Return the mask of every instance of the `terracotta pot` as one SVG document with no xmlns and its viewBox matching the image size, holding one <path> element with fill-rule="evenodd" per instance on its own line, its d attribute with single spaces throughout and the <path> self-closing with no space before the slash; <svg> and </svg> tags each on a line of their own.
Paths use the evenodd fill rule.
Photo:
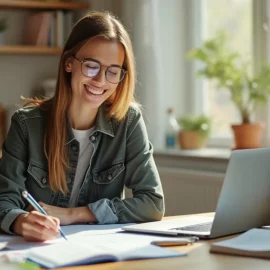
<svg viewBox="0 0 270 270">
<path fill-rule="evenodd" d="M 260 123 L 256 123 L 254 124 L 250 124 L 232 125 L 232 129 L 234 134 L 234 138 L 235 144 L 233 148 L 234 149 L 240 149 L 257 148 L 261 147 L 261 143 L 262 133 L 264 126 L 264 125 Z"/>
<path fill-rule="evenodd" d="M 178 136 L 179 142 L 181 149 L 199 149 L 205 147 L 207 139 L 207 137 L 203 137 L 198 131 L 183 131 L 185 130 L 181 131 L 180 132 Z"/>
</svg>

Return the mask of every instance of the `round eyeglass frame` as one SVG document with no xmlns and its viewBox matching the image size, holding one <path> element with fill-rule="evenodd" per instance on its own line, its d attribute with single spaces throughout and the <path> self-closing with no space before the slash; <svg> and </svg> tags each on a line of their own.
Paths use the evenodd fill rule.
<svg viewBox="0 0 270 270">
<path fill-rule="evenodd" d="M 105 65 L 102 65 L 97 61 L 93 59 L 91 60 L 82 60 L 76 57 L 74 53 L 73 55 L 72 55 L 74 59 L 76 59 L 79 63 L 80 61 L 81 67 L 81 71 L 83 75 L 89 78 L 96 78 L 94 77 L 98 76 L 102 69 L 100 68 L 99 72 L 96 75 L 92 76 L 88 76 L 83 73 L 83 64 L 86 62 L 91 61 L 95 62 L 100 65 L 100 67 L 104 66 Z M 111 82 L 111 81 L 107 79 L 107 72 L 110 67 L 114 67 L 112 66 L 106 66 L 107 67 L 105 71 L 105 77 L 108 82 L 112 84 L 117 84 L 121 82 L 124 78 L 127 72 L 125 69 L 118 67 L 118 68 L 122 70 L 122 74 L 123 74 L 121 79 L 117 82 Z"/>
</svg>

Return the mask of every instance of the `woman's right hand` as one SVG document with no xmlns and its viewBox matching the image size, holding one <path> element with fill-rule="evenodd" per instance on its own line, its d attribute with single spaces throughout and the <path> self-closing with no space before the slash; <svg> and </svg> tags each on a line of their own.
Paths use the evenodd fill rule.
<svg viewBox="0 0 270 270">
<path fill-rule="evenodd" d="M 25 240 L 30 241 L 44 241 L 53 239 L 59 236 L 59 228 L 60 222 L 58 218 L 48 216 L 36 211 L 32 211 L 27 214 L 22 214 L 17 217 L 13 223 L 13 232 L 24 237 Z"/>
</svg>

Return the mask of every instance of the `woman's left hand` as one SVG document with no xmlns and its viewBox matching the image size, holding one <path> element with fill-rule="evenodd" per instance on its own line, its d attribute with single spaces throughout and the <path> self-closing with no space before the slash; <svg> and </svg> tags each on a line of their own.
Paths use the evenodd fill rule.
<svg viewBox="0 0 270 270">
<path fill-rule="evenodd" d="M 71 208 L 64 208 L 48 205 L 42 202 L 39 202 L 40 206 L 44 209 L 49 216 L 56 217 L 60 220 L 60 225 L 70 225 L 72 222 L 71 215 L 72 217 L 72 212 Z"/>
</svg>

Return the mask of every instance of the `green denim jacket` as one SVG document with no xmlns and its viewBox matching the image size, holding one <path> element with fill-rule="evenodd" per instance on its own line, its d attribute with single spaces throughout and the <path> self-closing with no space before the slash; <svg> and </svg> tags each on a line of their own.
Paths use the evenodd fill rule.
<svg viewBox="0 0 270 270">
<path fill-rule="evenodd" d="M 146 128 L 140 111 L 132 105 L 125 118 L 120 121 L 107 118 L 105 107 L 101 106 L 98 112 L 95 128 L 89 139 L 93 146 L 93 153 L 77 198 L 77 206 L 88 206 L 96 218 L 99 224 L 118 223 L 141 222 L 160 220 L 164 213 L 164 201 L 161 183 L 153 157 L 153 148 L 148 139 Z M 49 186 L 48 171 L 48 163 L 44 154 L 43 145 L 44 135 L 48 112 L 35 106 L 29 106 L 16 111 L 13 116 L 7 138 L 3 145 L 2 159 L 0 163 L 0 226 L 3 231 L 11 233 L 10 226 L 18 215 L 25 212 L 28 204 L 21 196 L 22 191 L 26 189 L 38 201 L 42 201 L 47 204 L 62 207 L 68 207 L 70 197 L 75 175 L 78 160 L 79 148 L 79 143 L 74 137 L 70 126 L 67 120 L 68 138 L 66 144 L 69 155 L 69 163 L 71 167 L 66 176 L 69 193 L 65 196 L 59 192 L 52 192 Z M 132 190 L 133 198 L 124 198 L 124 186 Z"/>
</svg>

